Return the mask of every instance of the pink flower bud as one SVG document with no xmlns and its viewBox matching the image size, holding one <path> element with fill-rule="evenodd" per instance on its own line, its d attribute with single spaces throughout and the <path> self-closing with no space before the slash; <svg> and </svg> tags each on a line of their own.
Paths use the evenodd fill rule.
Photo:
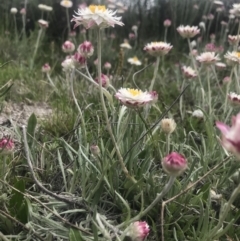
<svg viewBox="0 0 240 241">
<path fill-rule="evenodd" d="M 74 43 L 73 43 L 70 41 L 65 41 L 62 46 L 62 49 L 64 53 L 71 53 L 75 50 L 75 46 Z"/>
<path fill-rule="evenodd" d="M 94 51 L 94 49 L 92 43 L 89 41 L 84 41 L 83 43 L 79 45 L 78 50 L 78 52 L 86 57 L 88 57 L 92 56 L 92 55 Z"/>
<path fill-rule="evenodd" d="M 224 148 L 228 151 L 232 153 L 240 160 L 240 134 L 239 136 L 240 130 L 240 113 L 236 115 L 238 116 L 233 116 L 232 119 L 232 125 L 231 127 L 229 126 L 224 123 L 217 121 L 216 123 L 216 127 L 220 130 L 222 134 L 222 138 L 221 143 Z"/>
<path fill-rule="evenodd" d="M 133 33 L 129 33 L 129 39 L 135 39 L 135 34 Z"/>
<path fill-rule="evenodd" d="M 149 92 L 152 97 L 152 99 L 151 104 L 155 104 L 158 100 L 158 93 L 156 91 L 152 91 L 150 92 Z"/>
<path fill-rule="evenodd" d="M 109 85 L 109 79 L 107 75 L 101 74 L 102 87 L 107 88 Z M 100 82 L 98 78 L 96 78 L 95 80 L 99 85 Z"/>
<path fill-rule="evenodd" d="M 187 166 L 187 162 L 186 158 L 182 155 L 176 152 L 175 152 L 170 153 L 170 154 L 163 158 L 162 162 L 162 166 L 165 172 L 172 176 L 178 176 L 180 175 L 186 170 Z"/>
<path fill-rule="evenodd" d="M 45 73 L 49 73 L 51 69 L 50 65 L 47 63 L 45 63 L 42 67 L 42 72 Z"/>
<path fill-rule="evenodd" d="M 76 68 L 84 68 L 86 65 L 86 60 L 85 56 L 82 55 L 78 52 L 76 52 L 73 57 L 74 63 Z"/>
<path fill-rule="evenodd" d="M 9 154 L 13 153 L 13 152 L 15 145 L 12 139 L 9 138 L 5 136 L 6 137 L 1 138 L 0 141 L 0 154 L 6 155 Z"/>
<path fill-rule="evenodd" d="M 171 25 L 171 20 L 167 19 L 166 19 L 163 24 L 165 28 L 166 27 L 170 27 Z"/>
<path fill-rule="evenodd" d="M 108 70 L 109 69 L 111 69 L 111 64 L 108 62 L 107 61 L 104 65 L 104 68 Z"/>
<path fill-rule="evenodd" d="M 23 7 L 20 11 L 21 16 L 22 15 L 26 15 L 26 9 L 24 8 Z"/>
<path fill-rule="evenodd" d="M 148 235 L 150 231 L 149 225 L 144 221 L 137 221 L 129 225 L 128 229 L 127 227 L 128 233 L 127 231 L 127 236 L 132 237 L 130 238 L 134 241 L 141 241 L 145 240 L 145 239 Z"/>
</svg>

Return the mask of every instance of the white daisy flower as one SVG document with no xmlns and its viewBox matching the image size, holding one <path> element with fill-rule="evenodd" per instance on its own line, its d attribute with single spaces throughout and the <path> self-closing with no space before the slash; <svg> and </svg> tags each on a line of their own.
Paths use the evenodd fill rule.
<svg viewBox="0 0 240 241">
<path fill-rule="evenodd" d="M 60 5 L 66 8 L 71 8 L 73 6 L 73 2 L 69 0 L 62 0 L 60 3 Z"/>
<path fill-rule="evenodd" d="M 196 57 L 197 61 L 201 62 L 199 63 L 208 64 L 213 64 L 218 61 L 220 60 L 218 56 L 218 55 L 215 54 L 215 52 L 205 52 L 200 55 Z"/>
<path fill-rule="evenodd" d="M 130 64 L 140 66 L 142 64 L 140 60 L 139 62 L 139 60 L 136 56 L 132 58 L 128 58 L 128 61 Z"/>
<path fill-rule="evenodd" d="M 228 99 L 231 103 L 236 105 L 240 105 L 240 95 L 237 94 L 233 92 L 230 92 L 228 95 Z"/>
<path fill-rule="evenodd" d="M 131 108 L 137 108 L 142 107 L 148 104 L 152 104 L 155 100 L 156 94 L 154 94 L 151 92 L 146 92 L 148 91 L 143 92 L 143 91 L 137 89 L 123 88 L 122 88 L 118 90 L 118 91 L 115 95 L 116 98 L 124 105 Z"/>
<path fill-rule="evenodd" d="M 78 9 L 78 12 L 72 17 L 74 17 L 71 21 L 77 22 L 76 23 L 74 27 L 76 27 L 82 24 L 85 28 L 93 28 L 97 27 L 101 28 L 114 27 L 115 24 L 122 26 L 125 25 L 120 21 L 122 17 L 117 17 L 115 16 L 116 10 L 115 12 L 106 8 L 104 5 L 90 5 L 89 7 Z"/>
<path fill-rule="evenodd" d="M 182 37 L 185 38 L 192 38 L 198 34 L 200 33 L 200 29 L 196 26 L 188 26 L 190 25 L 184 26 L 182 25 L 178 27 L 177 30 Z"/>
<path fill-rule="evenodd" d="M 196 71 L 191 68 L 191 67 L 184 66 L 180 69 L 182 69 L 182 71 L 186 78 L 190 79 L 196 77 L 197 75 Z"/>
<path fill-rule="evenodd" d="M 121 48 L 132 49 L 131 45 L 126 41 L 123 42 L 125 43 L 120 44 L 120 46 Z"/>
<path fill-rule="evenodd" d="M 171 50 L 173 46 L 168 43 L 164 42 L 150 42 L 152 43 L 148 43 L 144 48 L 144 50 L 150 54 L 151 55 L 156 57 L 159 56 L 165 55 Z"/>
<path fill-rule="evenodd" d="M 231 14 L 235 16 L 240 16 L 240 4 L 239 3 L 237 4 L 233 4 L 233 7 L 229 12 L 231 11 Z"/>
<path fill-rule="evenodd" d="M 231 52 L 227 52 L 224 56 L 227 60 L 227 63 L 231 65 L 234 64 L 240 64 L 240 52 L 236 52 L 235 51 Z"/>
</svg>

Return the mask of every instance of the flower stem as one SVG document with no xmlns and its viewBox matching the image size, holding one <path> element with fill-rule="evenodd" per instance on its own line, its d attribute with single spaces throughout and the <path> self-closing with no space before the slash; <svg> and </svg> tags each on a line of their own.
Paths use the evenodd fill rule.
<svg viewBox="0 0 240 241">
<path fill-rule="evenodd" d="M 68 37 L 71 30 L 70 26 L 69 13 L 68 8 L 66 8 L 66 15 L 67 19 L 68 33 Z"/>
<path fill-rule="evenodd" d="M 211 241 L 217 239 L 221 236 L 221 231 L 223 231 L 222 229 L 222 225 L 225 219 L 229 213 L 230 210 L 233 202 L 235 201 L 237 197 L 240 193 L 240 184 L 239 184 L 236 189 L 232 192 L 231 196 L 228 202 L 224 204 L 224 206 L 222 208 L 222 213 L 220 215 L 218 223 L 213 229 L 210 233 L 209 237 L 205 240 L 207 241 Z"/>
<path fill-rule="evenodd" d="M 38 34 L 37 40 L 36 43 L 35 48 L 31 62 L 30 69 L 32 69 L 34 64 L 34 62 L 37 52 L 39 45 L 40 40 L 43 30 L 44 29 L 40 28 Z"/>
<path fill-rule="evenodd" d="M 154 206 L 160 202 L 164 195 L 168 193 L 168 192 L 171 188 L 173 185 L 176 178 L 177 177 L 171 176 L 170 176 L 169 180 L 165 186 L 164 187 L 162 191 L 156 195 L 156 197 L 149 206 L 137 215 L 131 219 L 126 222 L 124 222 L 117 226 L 117 228 L 120 228 L 127 225 L 132 222 L 137 221 L 142 218 L 142 217 L 147 215 L 147 214 Z"/>
<path fill-rule="evenodd" d="M 13 17 L 14 17 L 15 33 L 15 40 L 17 44 L 18 41 L 18 36 L 17 25 L 15 13 Z"/>
<path fill-rule="evenodd" d="M 131 176 L 124 163 L 123 158 L 121 154 L 118 146 L 113 133 L 112 130 L 111 125 L 109 121 L 108 115 L 104 99 L 103 92 L 102 82 L 101 73 L 101 29 L 99 28 L 97 33 L 98 37 L 98 43 L 97 47 L 98 57 L 98 70 L 99 88 L 100 98 L 101 104 L 106 122 L 106 126 L 110 136 L 113 142 L 114 146 L 115 147 L 119 162 L 123 172 L 124 172 L 125 176 L 130 179 L 133 183 L 135 183 L 137 182 L 134 177 Z"/>
<path fill-rule="evenodd" d="M 74 92 L 73 84 L 73 80 L 75 75 L 75 69 L 73 69 L 71 75 L 70 80 L 71 90 L 72 96 L 76 106 L 77 106 L 78 111 L 80 116 L 81 124 L 83 131 L 83 142 L 86 141 L 86 134 L 85 123 L 83 114 L 76 98 Z"/>
<path fill-rule="evenodd" d="M 207 68 L 207 76 L 208 90 L 208 98 L 209 112 L 209 116 L 210 116 L 212 112 L 211 99 L 211 93 L 210 78 L 210 70 L 211 69 Z"/>
<path fill-rule="evenodd" d="M 155 66 L 154 71 L 153 80 L 152 78 L 151 84 L 149 90 L 150 91 L 152 91 L 154 85 L 157 75 L 159 67 L 160 59 L 160 57 L 157 57 Z"/>
</svg>

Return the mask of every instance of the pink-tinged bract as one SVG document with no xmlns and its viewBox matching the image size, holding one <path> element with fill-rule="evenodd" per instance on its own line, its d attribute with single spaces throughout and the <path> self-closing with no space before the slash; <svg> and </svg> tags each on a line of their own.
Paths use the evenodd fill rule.
<svg viewBox="0 0 240 241">
<path fill-rule="evenodd" d="M 89 41 L 84 41 L 83 43 L 79 45 L 78 50 L 78 52 L 86 57 L 89 57 L 93 55 L 94 49 L 94 48 L 91 42 Z"/>
<path fill-rule="evenodd" d="M 216 127 L 221 131 L 222 135 L 221 143 L 224 148 L 228 151 L 232 153 L 240 160 L 240 134 L 239 136 L 240 130 L 240 113 L 236 115 L 238 116 L 233 116 L 232 119 L 232 125 L 231 127 L 227 125 L 224 123 L 217 121 L 216 123 Z"/>
<path fill-rule="evenodd" d="M 63 52 L 67 53 L 71 53 L 75 50 L 75 46 L 73 42 L 72 44 L 72 42 L 67 40 L 68 41 L 66 41 L 63 43 L 62 48 Z"/>
<path fill-rule="evenodd" d="M 103 74 L 101 74 L 101 77 L 102 87 L 107 88 L 109 85 L 109 79 L 107 75 Z M 98 76 L 95 80 L 95 83 L 96 81 L 99 85 L 100 83 Z"/>
<path fill-rule="evenodd" d="M 180 175 L 186 170 L 187 166 L 187 161 L 185 157 L 183 155 L 176 152 L 175 152 L 170 153 L 170 154 L 163 158 L 162 162 L 162 166 L 165 172 L 172 176 L 178 176 Z"/>
</svg>

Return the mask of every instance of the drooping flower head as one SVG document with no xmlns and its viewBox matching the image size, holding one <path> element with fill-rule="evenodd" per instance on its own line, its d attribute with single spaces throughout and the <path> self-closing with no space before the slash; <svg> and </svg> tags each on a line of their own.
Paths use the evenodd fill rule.
<svg viewBox="0 0 240 241">
<path fill-rule="evenodd" d="M 200 29 L 196 26 L 188 26 L 190 25 L 184 26 L 182 25 L 178 27 L 177 30 L 180 35 L 184 38 L 192 38 L 198 34 L 200 33 Z"/>
<path fill-rule="evenodd" d="M 162 162 L 162 166 L 165 172 L 166 171 L 169 175 L 174 176 L 178 176 L 182 174 L 187 168 L 187 162 L 186 158 L 182 155 L 176 152 L 175 152 L 170 153 L 170 154 L 163 158 Z"/>
<path fill-rule="evenodd" d="M 152 42 L 148 44 L 144 47 L 144 50 L 150 54 L 151 55 L 156 57 L 159 56 L 165 55 L 171 50 L 173 46 L 168 43 L 162 42 Z"/>
<path fill-rule="evenodd" d="M 227 125 L 224 123 L 217 121 L 216 123 L 216 127 L 221 131 L 222 135 L 221 143 L 224 148 L 228 151 L 232 153 L 240 160 L 240 134 L 239 136 L 240 130 L 240 113 L 236 115 L 238 116 L 233 116 L 232 119 L 232 125 L 231 127 Z"/>
<path fill-rule="evenodd" d="M 136 89 L 122 88 L 121 87 L 115 95 L 116 98 L 124 105 L 131 108 L 139 108 L 147 105 L 148 104 L 153 104 L 155 100 L 156 96 L 155 91 L 154 93 L 145 91 L 144 93 L 143 91 Z"/>
<path fill-rule="evenodd" d="M 122 26 L 124 25 L 121 21 L 121 17 L 117 17 L 115 16 L 116 12 L 113 11 L 108 9 L 103 5 L 90 5 L 89 7 L 83 8 L 79 8 L 75 15 L 74 15 L 72 20 L 76 23 L 74 27 L 76 27 L 82 24 L 85 28 L 89 29 L 90 28 L 94 28 L 98 27 L 99 28 L 104 28 L 113 27 L 116 25 L 114 24 Z"/>
<path fill-rule="evenodd" d="M 145 239 L 148 235 L 150 231 L 149 225 L 144 221 L 137 221 L 129 225 L 129 227 L 127 229 L 127 236 L 131 237 L 131 240 L 136 241 L 141 241 L 145 240 Z"/>
</svg>

